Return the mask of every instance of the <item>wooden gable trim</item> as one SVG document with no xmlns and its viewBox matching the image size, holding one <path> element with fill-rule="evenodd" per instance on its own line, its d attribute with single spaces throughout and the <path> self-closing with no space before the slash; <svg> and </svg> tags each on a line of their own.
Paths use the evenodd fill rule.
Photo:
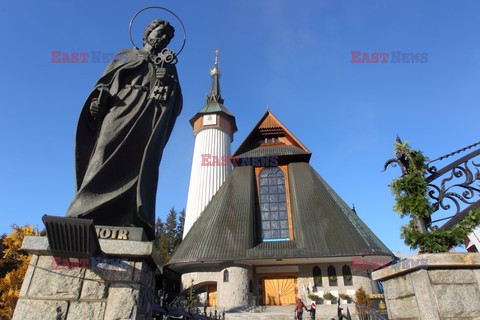
<svg viewBox="0 0 480 320">
<path fill-rule="evenodd" d="M 312 153 L 303 145 L 298 138 L 297 138 L 268 110 L 261 118 L 238 148 L 234 155 L 235 156 L 246 152 L 250 150 L 259 146 L 259 140 L 263 137 L 270 135 L 281 135 L 282 141 L 283 142 L 288 145 L 294 145 L 298 147 L 308 153 Z M 268 125 L 264 124 L 268 123 Z"/>
</svg>

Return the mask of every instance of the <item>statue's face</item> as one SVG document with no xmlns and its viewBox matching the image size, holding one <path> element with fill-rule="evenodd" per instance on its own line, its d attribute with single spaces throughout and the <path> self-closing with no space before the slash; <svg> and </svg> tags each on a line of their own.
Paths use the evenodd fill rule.
<svg viewBox="0 0 480 320">
<path fill-rule="evenodd" d="M 148 36 L 147 40 L 150 45 L 152 46 L 152 50 L 156 53 L 158 53 L 166 47 L 169 43 L 171 39 L 165 32 L 165 26 L 163 25 L 159 25 L 159 26 L 152 30 Z"/>
</svg>

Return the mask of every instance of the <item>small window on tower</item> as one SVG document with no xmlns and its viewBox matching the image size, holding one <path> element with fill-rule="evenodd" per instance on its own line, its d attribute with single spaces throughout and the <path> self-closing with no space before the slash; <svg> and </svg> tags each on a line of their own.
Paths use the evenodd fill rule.
<svg viewBox="0 0 480 320">
<path fill-rule="evenodd" d="M 228 270 L 224 270 L 223 277 L 223 282 L 229 282 L 229 274 Z"/>
</svg>

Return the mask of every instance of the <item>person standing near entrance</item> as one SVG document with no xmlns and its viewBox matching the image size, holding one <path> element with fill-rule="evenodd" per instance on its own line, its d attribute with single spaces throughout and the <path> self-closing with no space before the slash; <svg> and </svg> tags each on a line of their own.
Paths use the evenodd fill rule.
<svg viewBox="0 0 480 320">
<path fill-rule="evenodd" d="M 316 312 L 316 306 L 315 302 L 312 302 L 310 309 L 306 309 L 310 314 L 310 320 L 315 320 Z"/>
<path fill-rule="evenodd" d="M 304 304 L 300 298 L 298 298 L 296 302 L 295 309 L 295 319 L 298 320 L 302 320 L 303 313 L 303 309 L 307 310 L 306 306 Z"/>
</svg>

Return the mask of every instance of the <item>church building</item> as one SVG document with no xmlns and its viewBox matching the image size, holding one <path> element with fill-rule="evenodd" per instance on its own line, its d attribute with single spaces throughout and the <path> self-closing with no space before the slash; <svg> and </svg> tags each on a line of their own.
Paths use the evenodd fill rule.
<svg viewBox="0 0 480 320">
<path fill-rule="evenodd" d="M 328 291 L 337 297 L 342 293 L 352 296 L 361 285 L 369 294 L 378 290 L 370 278 L 371 266 L 365 267 L 365 260 L 381 265 L 395 257 L 359 217 L 336 193 L 309 163 L 312 153 L 269 109 L 258 121 L 234 154 L 231 155 L 230 145 L 237 129 L 234 115 L 224 105 L 220 90 L 220 74 L 217 55 L 214 68 L 211 72 L 212 86 L 205 105 L 191 120 L 195 137 L 195 144 L 188 196 L 183 240 L 168 264 L 168 268 L 182 274 L 182 288 L 186 289 L 192 286 L 206 305 L 229 310 L 254 305 L 292 305 L 299 296 L 306 302 L 309 292 L 321 296 Z"/>
</svg>

